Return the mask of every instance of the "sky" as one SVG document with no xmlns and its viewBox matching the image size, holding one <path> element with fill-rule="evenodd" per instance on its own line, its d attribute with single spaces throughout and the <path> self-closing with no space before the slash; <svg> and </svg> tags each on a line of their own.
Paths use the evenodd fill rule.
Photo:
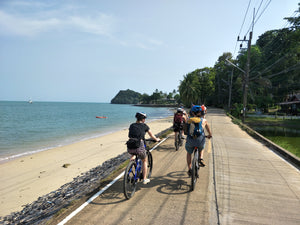
<svg viewBox="0 0 300 225">
<path fill-rule="evenodd" d="M 219 57 L 226 52 L 231 52 L 235 58 L 239 50 L 239 42 L 237 45 L 237 36 L 249 35 L 249 31 L 254 14 L 256 20 L 253 30 L 253 45 L 261 34 L 269 30 L 285 28 L 287 23 L 284 17 L 295 16 L 294 12 L 298 9 L 297 0 L 186 0 L 154 0 L 150 1 L 136 0 L 84 0 L 0 0 L 0 100 L 17 101 L 56 101 L 79 102 L 109 102 L 121 90 L 129 89 L 150 95 L 157 90 L 167 93 L 177 90 L 185 75 L 197 69 L 214 66 Z"/>
</svg>

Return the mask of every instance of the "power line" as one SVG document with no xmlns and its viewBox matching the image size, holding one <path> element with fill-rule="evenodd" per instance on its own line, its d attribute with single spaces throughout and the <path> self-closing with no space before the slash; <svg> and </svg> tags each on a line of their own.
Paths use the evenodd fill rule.
<svg viewBox="0 0 300 225">
<path fill-rule="evenodd" d="M 273 46 L 277 46 L 271 50 L 273 50 L 273 52 L 275 52 L 279 49 L 282 48 L 283 42 L 281 42 L 281 43 L 277 45 L 277 43 L 281 40 L 278 38 L 280 38 L 278 34 L 274 39 L 271 40 L 266 43 L 264 48 L 265 48 L 272 44 Z M 273 54 L 269 54 L 267 58 L 266 57 L 266 62 L 263 64 L 267 65 L 272 59 Z M 287 28 L 287 26 L 288 26 L 290 22 L 288 20 L 285 25 L 280 29 L 278 30 L 281 30 Z M 296 16 L 297 12 L 296 10 L 290 17 L 292 17 Z M 269 69 L 274 65 L 278 62 L 273 63 L 271 66 L 268 66 Z M 250 70 L 254 71 L 255 70 L 257 66 L 255 66 L 255 67 Z M 263 73 L 267 72 L 268 71 L 264 70 Z M 283 57 L 285 57 L 284 55 Z"/>
<path fill-rule="evenodd" d="M 245 13 L 242 25 L 241 26 L 238 36 L 240 36 L 241 32 L 245 22 L 247 14 L 248 14 L 248 12 L 251 2 L 251 0 L 249 0 L 249 1 L 246 12 Z M 239 41 L 236 41 L 236 45 L 234 50 L 234 54 L 233 55 L 235 54 L 238 42 Z"/>
<path fill-rule="evenodd" d="M 271 78 L 275 76 L 280 75 L 280 74 L 289 72 L 293 70 L 298 69 L 298 68 L 296 67 L 300 65 L 300 63 L 298 63 L 292 66 L 277 73 L 266 76 L 267 78 Z"/>
<path fill-rule="evenodd" d="M 244 17 L 243 22 L 241 26 L 240 31 L 238 36 L 240 36 L 241 32 L 245 22 L 247 14 L 248 14 L 248 12 L 251 2 L 251 0 L 249 0 L 249 1 L 246 12 Z"/>
<path fill-rule="evenodd" d="M 258 72 L 258 75 L 250 79 L 250 80 L 254 80 L 255 79 L 259 76 L 263 75 L 264 73 L 268 72 L 271 67 L 278 63 L 286 57 L 286 55 L 285 55 L 279 59 L 271 65 L 266 68 L 261 72 Z"/>
<path fill-rule="evenodd" d="M 273 0 L 269 0 L 269 1 L 264 8 L 260 14 L 257 19 L 256 18 L 253 24 L 253 27 L 255 25 L 265 11 L 271 2 Z M 246 35 L 250 32 L 252 24 L 251 24 L 246 34 Z M 255 17 L 255 19 L 257 15 L 259 10 L 258 8 L 257 14 L 256 12 Z M 261 4 L 262 4 L 263 0 L 262 0 Z M 260 4 L 259 8 L 260 8 L 261 6 Z"/>
</svg>

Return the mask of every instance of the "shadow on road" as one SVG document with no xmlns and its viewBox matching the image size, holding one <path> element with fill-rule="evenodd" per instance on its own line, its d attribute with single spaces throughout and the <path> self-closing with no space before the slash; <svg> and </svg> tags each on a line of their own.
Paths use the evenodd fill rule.
<svg viewBox="0 0 300 225">
<path fill-rule="evenodd" d="M 186 171 L 175 171 L 169 173 L 165 176 L 151 178 L 151 182 L 147 185 L 143 185 L 142 182 L 138 182 L 136 189 L 136 193 L 143 189 L 151 189 L 156 187 L 157 192 L 168 195 L 178 195 L 185 194 L 190 192 L 190 183 L 186 173 Z M 126 201 L 126 200 L 123 194 L 123 177 L 118 181 L 99 197 L 105 202 L 96 202 L 94 201 L 89 204 L 102 205 L 106 205 L 117 204 Z"/>
</svg>

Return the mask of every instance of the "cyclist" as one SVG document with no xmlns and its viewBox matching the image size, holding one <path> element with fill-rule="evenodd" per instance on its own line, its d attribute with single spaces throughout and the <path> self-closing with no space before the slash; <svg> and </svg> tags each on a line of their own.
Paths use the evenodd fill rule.
<svg viewBox="0 0 300 225">
<path fill-rule="evenodd" d="M 139 156 L 141 158 L 143 165 L 142 164 L 143 176 L 143 184 L 146 184 L 150 182 L 150 179 L 147 179 L 147 156 L 145 146 L 145 134 L 148 133 L 151 138 L 156 141 L 160 141 L 160 138 L 158 138 L 151 132 L 149 126 L 144 122 L 147 117 L 146 113 L 142 112 L 137 112 L 135 116 L 136 118 L 136 122 L 131 124 L 129 128 L 129 132 L 128 137 L 136 139 L 140 142 L 139 143 L 137 148 L 128 148 L 127 151 L 132 155 L 131 160 L 135 160 L 135 154 Z"/>
<path fill-rule="evenodd" d="M 186 122 L 188 118 L 188 115 L 183 106 L 182 104 L 180 107 L 181 108 L 183 112 L 183 116 L 184 120 L 183 122 Z"/>
<path fill-rule="evenodd" d="M 199 136 L 194 135 L 194 136 L 189 135 L 187 136 L 185 148 L 186 148 L 187 154 L 188 175 L 190 176 L 191 174 L 191 157 L 195 147 L 199 147 L 198 148 L 200 152 L 199 160 L 199 164 L 204 167 L 205 165 L 203 158 L 204 151 L 203 150 L 205 146 L 205 137 L 204 128 L 206 129 L 209 134 L 208 137 L 209 138 L 213 137 L 208 123 L 206 119 L 204 118 L 205 112 L 199 105 L 194 105 L 191 110 L 191 115 L 193 116 L 187 120 L 188 124 L 199 124 L 199 130 L 200 130 L 204 131 L 202 132 L 199 131 Z"/>
<path fill-rule="evenodd" d="M 203 104 L 202 103 L 201 107 L 204 112 L 204 116 L 207 112 L 207 109 L 205 105 Z"/>
<path fill-rule="evenodd" d="M 184 109 L 182 105 L 181 107 L 183 111 L 183 123 L 185 124 L 187 121 L 189 117 L 187 113 Z M 183 138 L 185 137 L 183 136 L 182 136 Z"/>
<path fill-rule="evenodd" d="M 183 110 L 182 108 L 178 108 L 175 114 L 174 113 L 173 124 L 173 129 L 175 133 L 175 141 L 176 143 L 176 139 L 179 131 L 180 133 L 181 131 L 182 135 L 181 136 L 183 137 L 183 123 L 185 122 L 185 118 L 183 114 Z"/>
</svg>

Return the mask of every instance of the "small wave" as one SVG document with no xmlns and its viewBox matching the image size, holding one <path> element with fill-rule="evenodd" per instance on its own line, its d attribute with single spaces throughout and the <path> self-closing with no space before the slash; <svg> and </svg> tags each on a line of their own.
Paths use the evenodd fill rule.
<svg viewBox="0 0 300 225">
<path fill-rule="evenodd" d="M 116 128 L 113 130 L 108 131 L 106 132 L 94 134 L 96 133 L 94 133 L 84 137 L 73 139 L 65 140 L 63 144 L 58 144 L 54 146 L 44 148 L 30 151 L 25 152 L 13 155 L 7 156 L 0 158 L 0 163 L 5 163 L 5 162 L 13 160 L 19 158 L 29 155 L 33 155 L 33 154 L 56 148 L 66 146 L 70 144 L 78 143 L 79 142 L 88 140 L 104 136 L 124 129 L 127 129 L 127 127 L 118 127 L 120 128 Z"/>
<path fill-rule="evenodd" d="M 13 155 L 0 158 L 0 163 L 6 162 L 14 159 L 22 157 L 28 155 L 30 155 L 40 152 L 51 149 L 53 147 L 49 147 L 49 148 L 40 149 L 38 150 L 30 151 L 26 152 Z M 59 147 L 58 145 L 57 147 Z"/>
</svg>

